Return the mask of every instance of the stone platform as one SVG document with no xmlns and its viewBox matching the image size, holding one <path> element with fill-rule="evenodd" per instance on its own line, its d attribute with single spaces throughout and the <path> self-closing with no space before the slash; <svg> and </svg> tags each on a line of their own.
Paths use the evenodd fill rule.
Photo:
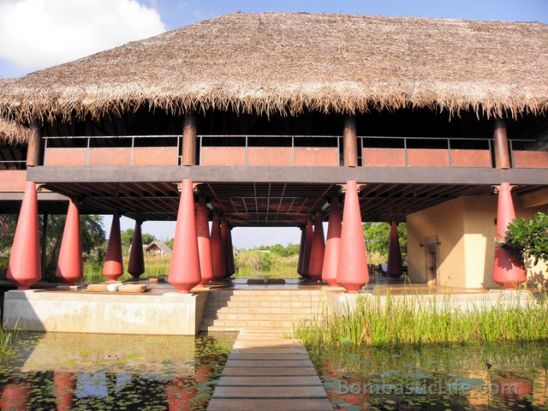
<svg viewBox="0 0 548 411">
<path fill-rule="evenodd" d="M 9 290 L 4 296 L 3 325 L 6 330 L 16 327 L 20 330 L 31 331 L 134 334 L 171 335 L 194 335 L 198 333 L 207 298 L 207 291 L 187 294 L 176 293 L 169 285 L 159 285 L 149 292 L 140 294 L 94 293 L 62 289 L 48 290 Z"/>
</svg>

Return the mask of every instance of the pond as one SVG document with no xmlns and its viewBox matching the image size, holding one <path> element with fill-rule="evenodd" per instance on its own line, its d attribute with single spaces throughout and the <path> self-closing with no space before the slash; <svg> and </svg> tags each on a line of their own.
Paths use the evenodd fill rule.
<svg viewBox="0 0 548 411">
<path fill-rule="evenodd" d="M 14 410 L 136 410 L 204 410 L 214 390 L 214 382 L 220 375 L 236 336 L 229 334 L 193 337 L 47 333 L 19 333 L 13 344 L 14 354 L 3 359 L 0 365 L 0 408 Z"/>
<path fill-rule="evenodd" d="M 334 349 L 311 349 L 311 357 L 327 391 L 334 408 L 350 411 L 367 410 L 531 410 L 548 410 L 548 343 L 540 342 L 499 343 L 495 345 L 475 344 L 461 345 L 354 349 L 350 346 Z"/>
</svg>

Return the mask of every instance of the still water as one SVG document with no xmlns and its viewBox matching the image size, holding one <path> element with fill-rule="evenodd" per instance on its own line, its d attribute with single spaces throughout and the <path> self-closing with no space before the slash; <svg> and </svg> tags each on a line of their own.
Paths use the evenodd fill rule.
<svg viewBox="0 0 548 411">
<path fill-rule="evenodd" d="M 370 410 L 548 410 L 548 341 L 532 343 L 501 343 L 490 345 L 471 344 L 465 345 L 354 349 L 349 346 L 331 350 L 322 349 L 312 350 L 311 357 L 323 381 L 329 397 L 335 408 L 349 411 Z"/>
<path fill-rule="evenodd" d="M 20 333 L 13 345 L 14 353 L 0 363 L 1 410 L 191 410 L 204 410 L 214 390 L 214 383 L 220 375 L 236 336 L 228 334 L 204 337 L 143 336 L 123 335 L 44 333 Z"/>
</svg>

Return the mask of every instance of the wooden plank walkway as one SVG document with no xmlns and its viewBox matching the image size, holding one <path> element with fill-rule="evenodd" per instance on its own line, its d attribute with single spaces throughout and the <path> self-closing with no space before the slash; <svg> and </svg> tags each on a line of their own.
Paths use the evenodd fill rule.
<svg viewBox="0 0 548 411">
<path fill-rule="evenodd" d="M 274 334 L 255 333 L 247 331 L 240 331 L 208 407 L 208 411 L 266 411 L 270 410 L 283 411 L 325 411 L 333 409 L 328 399 L 324 388 L 303 345 L 299 341 L 293 340 L 281 339 Z"/>
</svg>

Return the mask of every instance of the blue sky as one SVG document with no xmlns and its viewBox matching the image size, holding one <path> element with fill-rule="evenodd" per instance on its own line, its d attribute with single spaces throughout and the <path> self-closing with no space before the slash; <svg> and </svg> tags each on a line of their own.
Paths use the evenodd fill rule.
<svg viewBox="0 0 548 411">
<path fill-rule="evenodd" d="M 232 12 L 262 12 L 266 11 L 287 12 L 341 13 L 347 14 L 420 17 L 518 21 L 537 21 L 548 23 L 548 0 L 368 0 L 360 1 L 292 0 L 264 1 L 174 0 L 0 0 L 0 76 L 11 77 L 21 76 L 35 70 L 75 59 L 95 52 L 186 25 Z M 234 234 L 234 245 L 239 248 L 262 244 L 298 242 L 300 232 L 296 229 L 235 229 Z M 175 224 L 148 222 L 143 225 L 144 232 L 150 232 L 163 239 L 171 238 Z M 133 227 L 133 222 L 128 219 L 122 219 L 122 228 Z M 106 217 L 105 223 L 107 230 L 110 225 L 110 218 Z"/>
</svg>

